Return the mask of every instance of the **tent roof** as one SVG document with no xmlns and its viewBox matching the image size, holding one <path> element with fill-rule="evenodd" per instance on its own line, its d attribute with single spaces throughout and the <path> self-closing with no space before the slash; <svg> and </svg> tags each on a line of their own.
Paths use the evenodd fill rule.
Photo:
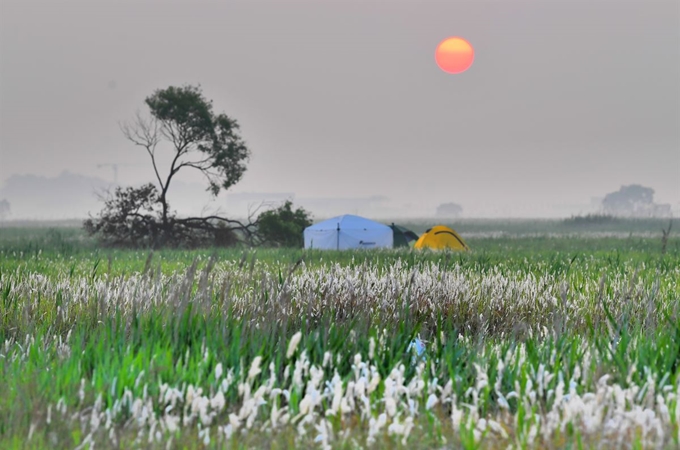
<svg viewBox="0 0 680 450">
<path fill-rule="evenodd" d="M 321 231 L 326 230 L 337 230 L 339 224 L 339 228 L 343 230 L 360 229 L 375 229 L 373 230 L 382 229 L 391 230 L 391 228 L 386 225 L 358 216 L 352 215 L 343 215 L 328 219 L 313 225 L 307 228 L 309 230 Z"/>
<path fill-rule="evenodd" d="M 443 249 L 447 248 L 455 250 L 469 250 L 469 248 L 462 238 L 452 229 L 448 227 L 440 225 L 437 225 L 427 230 L 417 241 L 414 246 L 416 248 L 426 248 Z"/>
<path fill-rule="evenodd" d="M 412 231 L 400 225 L 398 225 L 393 223 L 389 226 L 395 230 L 402 232 L 402 233 L 410 231 Z"/>
</svg>

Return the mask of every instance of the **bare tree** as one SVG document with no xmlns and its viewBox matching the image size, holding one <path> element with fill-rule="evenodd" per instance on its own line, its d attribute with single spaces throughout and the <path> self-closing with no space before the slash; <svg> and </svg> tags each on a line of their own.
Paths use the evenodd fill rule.
<svg viewBox="0 0 680 450">
<path fill-rule="evenodd" d="M 216 241 L 232 243 L 236 239 L 234 232 L 240 232 L 247 242 L 254 242 L 255 222 L 244 223 L 216 215 L 201 217 L 177 218 L 171 211 L 168 199 L 168 193 L 174 177 L 182 170 L 198 170 L 205 178 L 208 185 L 207 190 L 214 196 L 231 187 L 241 179 L 245 171 L 250 152 L 240 135 L 238 122 L 223 113 L 215 114 L 212 108 L 212 102 L 205 99 L 199 87 L 190 86 L 160 88 L 145 100 L 150 112 L 149 118 L 138 112 L 132 121 L 120 125 L 123 135 L 134 144 L 144 148 L 150 159 L 157 185 L 148 184 L 138 188 L 116 189 L 113 198 L 106 202 L 104 209 L 97 218 L 86 220 L 85 227 L 92 235 L 98 235 L 109 243 L 139 245 L 139 236 L 146 233 L 155 245 L 186 243 L 199 245 L 212 237 Z M 171 162 L 167 171 L 163 171 L 159 163 L 160 152 L 165 152 Z"/>
<path fill-rule="evenodd" d="M 152 116 L 146 119 L 138 113 L 132 123 L 121 124 L 121 128 L 125 137 L 135 144 L 144 148 L 150 157 L 153 168 L 160 190 L 159 200 L 163 208 L 163 224 L 167 223 L 169 210 L 167 196 L 173 178 L 182 169 L 196 169 L 208 180 L 208 190 L 215 196 L 223 189 L 227 189 L 239 181 L 245 172 L 250 153 L 239 133 L 239 126 L 236 120 L 230 118 L 225 114 L 213 114 L 212 103 L 204 98 L 199 87 L 187 86 L 179 88 L 172 86 L 163 90 L 158 90 L 145 100 Z M 170 143 L 171 163 L 167 175 L 161 176 L 156 155 L 157 148 L 163 142 Z"/>
</svg>

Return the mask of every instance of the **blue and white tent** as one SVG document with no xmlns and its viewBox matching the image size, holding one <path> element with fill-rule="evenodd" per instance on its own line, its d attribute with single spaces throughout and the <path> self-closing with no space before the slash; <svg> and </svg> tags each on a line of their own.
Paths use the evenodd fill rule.
<svg viewBox="0 0 680 450">
<path fill-rule="evenodd" d="M 393 230 L 388 226 L 362 217 L 351 215 L 342 215 L 313 225 L 304 229 L 304 248 L 338 250 L 368 248 L 393 248 Z"/>
</svg>

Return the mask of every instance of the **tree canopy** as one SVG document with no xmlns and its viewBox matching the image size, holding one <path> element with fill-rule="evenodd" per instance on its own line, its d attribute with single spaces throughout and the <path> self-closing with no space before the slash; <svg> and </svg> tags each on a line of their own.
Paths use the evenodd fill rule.
<svg viewBox="0 0 680 450">
<path fill-rule="evenodd" d="M 159 89 L 145 100 L 153 118 L 160 126 L 160 135 L 172 144 L 175 155 L 166 181 L 158 179 L 162 190 L 179 170 L 186 167 L 198 170 L 206 177 L 209 183 L 209 190 L 216 196 L 221 189 L 228 189 L 239 181 L 245 172 L 250 152 L 240 135 L 238 122 L 223 113 L 215 114 L 212 108 L 212 102 L 205 99 L 199 87 L 190 86 L 178 87 L 171 86 L 165 89 Z M 156 140 L 141 140 L 143 147 Z M 126 126 L 126 136 L 130 137 L 132 129 Z"/>
<path fill-rule="evenodd" d="M 670 204 L 658 204 L 654 202 L 654 189 L 637 184 L 621 186 L 618 191 L 607 194 L 602 202 L 604 212 L 608 214 L 624 216 L 651 217 L 657 216 L 662 217 L 670 215 Z"/>
</svg>

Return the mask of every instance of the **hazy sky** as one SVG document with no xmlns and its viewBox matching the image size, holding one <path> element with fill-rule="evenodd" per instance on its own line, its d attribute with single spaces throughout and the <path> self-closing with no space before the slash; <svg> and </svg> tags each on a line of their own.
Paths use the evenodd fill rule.
<svg viewBox="0 0 680 450">
<path fill-rule="evenodd" d="M 405 202 L 432 205 L 445 201 L 460 202 L 468 213 L 514 215 L 512 211 L 537 212 L 551 205 L 581 205 L 631 182 L 654 187 L 657 201 L 680 205 L 680 2 L 647 0 L 433 1 L 414 0 L 216 1 L 0 1 L 0 183 L 14 173 L 56 175 L 64 170 L 111 179 L 111 169 L 95 167 L 99 163 L 119 163 L 119 180 L 130 184 L 152 179 L 145 153 L 123 139 L 117 122 L 131 118 L 155 88 L 199 82 L 217 110 L 238 119 L 253 155 L 247 174 L 232 192 L 293 192 L 298 196 L 341 197 L 383 195 Z M 465 37 L 475 48 L 475 64 L 464 74 L 448 75 L 437 68 L 433 53 L 440 40 L 453 35 Z"/>
</svg>

